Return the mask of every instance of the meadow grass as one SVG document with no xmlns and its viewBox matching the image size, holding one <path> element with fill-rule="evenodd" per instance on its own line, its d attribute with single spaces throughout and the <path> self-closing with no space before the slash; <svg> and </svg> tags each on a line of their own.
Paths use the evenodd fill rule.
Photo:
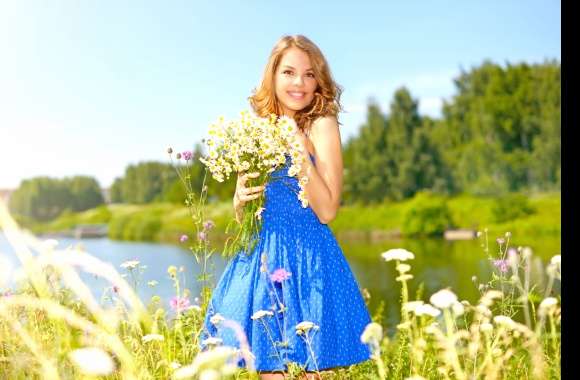
<svg viewBox="0 0 580 380">
<path fill-rule="evenodd" d="M 61 247 L 53 240 L 42 241 L 18 227 L 0 201 L 0 225 L 22 264 L 15 272 L 0 269 L 0 378 L 19 379 L 182 379 L 257 379 L 258 375 L 252 368 L 252 354 L 246 338 L 233 321 L 217 319 L 211 323 L 221 323 L 237 332 L 240 348 L 223 346 L 216 336 L 200 342 L 211 286 L 204 287 L 197 303 L 191 303 L 192 295 L 180 278 L 180 268 L 169 266 L 166 278 L 157 281 L 171 281 L 176 292 L 165 309 L 159 297 L 141 301 L 127 279 L 139 273 L 139 261 L 124 263 L 122 272 L 77 247 Z M 373 315 L 373 321 L 361 335 L 361 340 L 371 348 L 371 361 L 334 371 L 321 371 L 316 374 L 324 379 L 560 379 L 560 326 L 561 316 L 559 288 L 561 262 L 559 254 L 545 267 L 535 260 L 529 247 L 511 248 L 508 234 L 497 249 L 490 249 L 486 233 L 479 235 L 494 271 L 491 278 L 479 284 L 481 299 L 475 304 L 459 300 L 449 288 L 427 295 L 409 295 L 408 284 L 413 281 L 412 268 L 414 254 L 403 249 L 393 249 L 377 255 L 377 265 L 395 265 L 401 293 L 400 322 L 394 335 L 387 337 L 380 313 Z M 82 271 L 102 278 L 109 284 L 102 298 L 97 300 L 79 275 Z M 289 329 L 303 335 L 305 345 L 311 345 L 318 326 L 305 321 Z M 168 218 L 184 218 L 180 211 L 161 205 L 154 211 Z M 295 380 L 304 376 L 304 370 L 296 363 L 291 363 L 287 377 Z M 269 317 L 267 313 L 258 311 L 253 317 L 258 324 Z M 4 288 L 8 277 L 15 277 L 17 284 L 14 289 Z M 533 281 L 532 268 L 536 276 L 544 276 L 541 288 Z M 111 212 L 131 213 L 140 210 L 120 208 Z M 199 264 L 209 253 L 196 251 Z M 236 364 L 242 357 L 248 365 L 239 369 Z M 209 212 L 193 224 L 217 215 Z M 544 207 L 554 206 L 550 200 L 543 199 Z M 200 343 L 209 348 L 200 353 Z M 198 249 L 207 249 L 203 243 Z M 309 350 L 315 363 L 314 352 Z"/>
</svg>

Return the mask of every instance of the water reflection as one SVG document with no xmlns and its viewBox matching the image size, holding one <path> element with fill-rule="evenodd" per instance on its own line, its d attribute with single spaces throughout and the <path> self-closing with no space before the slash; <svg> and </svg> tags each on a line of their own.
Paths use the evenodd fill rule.
<svg viewBox="0 0 580 380">
<path fill-rule="evenodd" d="M 491 276 L 492 267 L 479 240 L 449 242 L 441 239 L 421 239 L 375 242 L 365 242 L 339 239 L 339 243 L 361 288 L 367 288 L 371 295 L 369 310 L 374 314 L 382 299 L 384 303 L 384 321 L 390 331 L 399 322 L 400 284 L 395 281 L 396 275 L 394 262 L 384 262 L 379 254 L 391 248 L 405 248 L 415 254 L 415 259 L 409 262 L 414 277 L 409 283 L 410 298 L 414 299 L 422 284 L 423 288 L 421 298 L 427 301 L 430 295 L 444 287 L 449 287 L 458 295 L 459 299 L 474 303 L 480 298 L 477 283 L 488 281 Z M 90 253 L 104 261 L 110 262 L 121 273 L 127 272 L 119 266 L 127 260 L 138 260 L 147 267 L 140 279 L 138 293 L 146 304 L 153 295 L 161 296 L 164 306 L 174 294 L 171 281 L 167 273 L 167 268 L 171 265 L 185 269 L 180 275 L 184 279 L 194 298 L 199 292 L 199 285 L 196 280 L 202 271 L 192 255 L 187 249 L 175 245 L 132 242 L 113 241 L 108 239 L 79 239 L 61 238 L 59 247 L 80 244 Z M 543 286 L 541 281 L 545 274 L 541 273 L 541 263 L 546 264 L 552 256 L 560 252 L 560 237 L 541 238 L 534 241 L 513 241 L 510 246 L 531 246 L 538 261 L 532 267 L 534 281 Z M 82 277 L 94 291 L 97 298 L 101 297 L 107 285 L 103 280 L 83 273 Z M 14 267 L 19 266 L 18 261 L 4 235 L 0 233 L 0 254 L 12 262 Z M 215 284 L 225 268 L 226 261 L 216 254 L 212 262 Z M 490 253 L 497 258 L 497 246 L 494 239 L 490 238 Z M 146 284 L 154 279 L 159 284 L 152 288 Z M 472 279 L 474 275 L 478 279 L 475 284 Z"/>
</svg>

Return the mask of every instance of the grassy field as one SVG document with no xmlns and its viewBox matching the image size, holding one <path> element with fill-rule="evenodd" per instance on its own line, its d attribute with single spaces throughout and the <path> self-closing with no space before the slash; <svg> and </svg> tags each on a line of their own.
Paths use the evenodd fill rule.
<svg viewBox="0 0 580 380">
<path fill-rule="evenodd" d="M 198 299 L 186 289 L 180 279 L 180 270 L 174 266 L 167 267 L 167 276 L 158 280 L 172 282 L 175 294 L 166 307 L 158 295 L 142 301 L 126 278 L 142 272 L 138 260 L 123 263 L 121 272 L 79 248 L 60 247 L 57 242 L 40 241 L 18 229 L 0 202 L 0 225 L 22 264 L 17 288 L 5 290 L 0 270 L 0 378 L 19 379 L 192 379 L 209 380 L 258 379 L 250 347 L 238 322 L 216 315 L 210 321 L 221 331 L 234 329 L 240 348 L 229 346 L 218 335 L 202 340 L 203 322 L 211 292 L 209 287 L 203 289 Z M 480 280 L 481 297 L 475 305 L 459 299 L 451 288 L 445 288 L 431 294 L 409 295 L 409 285 L 413 280 L 413 254 L 403 249 L 393 249 L 376 256 L 377 263 L 384 259 L 396 268 L 401 299 L 400 320 L 394 336 L 386 336 L 379 307 L 360 336 L 360 341 L 368 346 L 371 354 L 367 361 L 341 369 L 316 371 L 317 378 L 325 380 L 400 379 L 560 379 L 561 323 L 560 294 L 554 291 L 561 278 L 561 260 L 558 254 L 540 272 L 545 278 L 541 288 L 528 284 L 533 261 L 532 252 L 525 249 L 509 256 L 507 270 L 496 270 L 491 278 Z M 150 217 L 162 221 L 160 231 L 175 231 L 186 228 L 188 218 L 179 207 L 168 205 L 154 205 L 146 207 L 120 206 L 86 212 L 54 223 L 64 228 L 74 222 L 112 222 L 137 214 L 142 221 Z M 288 334 L 300 335 L 299 343 L 311 348 L 314 332 L 321 327 L 310 321 L 303 321 L 294 326 L 288 326 Z M 79 275 L 80 270 L 106 280 L 105 296 L 98 301 Z M 286 325 L 273 323 L 267 310 L 259 310 L 251 317 L 255 329 L 273 329 Z M 305 379 L 304 367 L 300 363 L 288 361 L 288 379 Z M 536 199 L 537 212 L 547 213 L 557 203 L 550 196 Z M 475 200 L 456 199 L 461 206 L 471 205 L 473 214 L 486 215 Z M 226 206 L 214 209 L 216 218 L 228 212 Z M 316 365 L 317 355 L 309 348 L 308 359 Z M 539 223 L 535 215 L 523 228 Z M 523 314 L 524 323 L 515 322 L 517 313 Z M 134 229 L 140 224 L 129 219 L 127 223 Z M 236 365 L 241 358 L 247 363 L 242 369 Z M 267 271 L 262 281 L 273 281 Z M 284 342 L 274 341 L 274 350 Z M 392 212 L 393 207 L 386 207 L 382 212 Z M 177 227 L 171 230 L 164 223 Z"/>
</svg>

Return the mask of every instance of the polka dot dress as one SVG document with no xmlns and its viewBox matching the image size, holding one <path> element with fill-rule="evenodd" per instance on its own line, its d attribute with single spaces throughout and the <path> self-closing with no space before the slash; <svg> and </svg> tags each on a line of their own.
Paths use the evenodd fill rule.
<svg viewBox="0 0 580 380">
<path fill-rule="evenodd" d="M 238 323 L 244 332 L 253 355 L 255 369 L 259 371 L 287 370 L 288 362 L 295 362 L 310 371 L 327 369 L 355 364 L 369 359 L 370 349 L 360 341 L 360 336 L 371 319 L 352 272 L 336 240 L 328 226 L 320 222 L 310 206 L 303 209 L 297 197 L 299 187 L 297 178 L 287 176 L 290 161 L 289 156 L 286 165 L 272 173 L 272 179 L 266 186 L 264 191 L 265 201 L 260 239 L 250 255 L 240 251 L 227 265 L 213 293 L 204 323 L 204 331 L 200 339 L 201 349 L 207 349 L 207 337 L 221 338 L 220 344 L 239 348 L 240 344 L 235 332 L 224 324 L 216 314 Z M 239 365 L 245 365 L 244 360 L 240 360 Z"/>
</svg>

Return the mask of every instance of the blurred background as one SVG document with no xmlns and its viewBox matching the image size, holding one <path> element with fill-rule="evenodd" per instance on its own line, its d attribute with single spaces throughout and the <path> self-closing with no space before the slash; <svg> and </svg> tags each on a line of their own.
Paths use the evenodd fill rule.
<svg viewBox="0 0 580 380">
<path fill-rule="evenodd" d="M 0 194 L 19 223 L 43 237 L 56 236 L 63 245 L 82 243 L 92 252 L 116 264 L 135 258 L 149 264 L 143 281 L 164 278 L 167 265 L 184 265 L 191 274 L 200 271 L 185 244 L 178 241 L 184 233 L 194 240 L 193 226 L 183 203 L 185 192 L 166 151 L 194 151 L 193 189 L 202 189 L 204 168 L 198 160 L 208 125 L 219 116 L 237 117 L 260 79 L 272 46 L 284 34 L 303 34 L 313 40 L 325 54 L 335 79 L 344 89 L 340 116 L 344 163 L 343 207 L 331 225 L 362 288 L 369 289 L 371 309 L 386 308 L 387 317 L 397 318 L 398 293 L 392 268 L 378 265 L 380 251 L 400 246 L 415 252 L 413 291 L 424 285 L 427 293 L 448 284 L 462 297 L 471 300 L 479 294 L 477 281 L 502 268 L 494 263 L 508 247 L 531 246 L 543 262 L 560 251 L 561 10 L 560 1 L 530 1 L 348 2 L 222 2 L 218 5 L 201 2 L 97 2 L 0 2 Z M 212 235 L 218 251 L 232 213 L 233 180 L 220 184 L 208 178 L 208 215 L 217 223 Z M 169 281 L 165 288 L 143 289 L 144 294 L 172 294 Z M 0 234 L 0 254 L 13 259 L 6 239 Z M 216 277 L 225 263 L 216 257 Z"/>
</svg>

